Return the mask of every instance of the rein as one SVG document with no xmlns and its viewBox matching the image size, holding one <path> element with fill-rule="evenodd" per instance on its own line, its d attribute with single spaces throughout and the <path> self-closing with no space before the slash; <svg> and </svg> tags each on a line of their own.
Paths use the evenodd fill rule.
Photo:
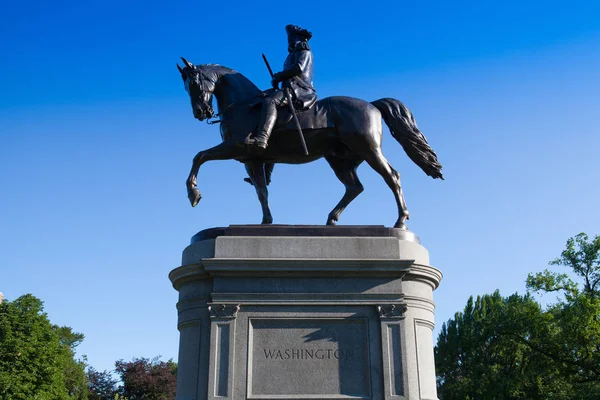
<svg viewBox="0 0 600 400">
<path fill-rule="evenodd" d="M 220 112 L 214 115 L 213 114 L 212 120 L 207 119 L 206 122 L 210 125 L 216 124 L 222 122 L 222 120 L 220 117 L 228 110 L 237 103 L 234 102 L 226 106 L 222 111 L 220 109 Z"/>
<path fill-rule="evenodd" d="M 212 120 L 206 120 L 207 124 L 211 125 L 216 124 L 222 122 L 222 118 L 221 117 L 231 108 L 236 105 L 245 104 L 251 105 L 251 100 L 255 99 L 257 97 L 264 97 L 264 95 L 258 95 L 260 96 L 256 96 L 240 101 L 234 102 L 226 106 L 223 110 L 219 110 L 219 113 L 213 115 Z"/>
</svg>

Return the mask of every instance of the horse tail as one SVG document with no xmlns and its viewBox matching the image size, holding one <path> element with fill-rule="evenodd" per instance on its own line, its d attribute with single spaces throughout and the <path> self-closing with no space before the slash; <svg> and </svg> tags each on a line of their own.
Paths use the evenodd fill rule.
<svg viewBox="0 0 600 400">
<path fill-rule="evenodd" d="M 371 102 L 380 111 L 385 122 L 388 126 L 393 137 L 399 142 L 410 159 L 416 164 L 429 176 L 433 178 L 444 179 L 441 171 L 442 166 L 438 161 L 437 156 L 433 149 L 429 146 L 425 137 L 420 131 L 410 110 L 401 102 L 395 99 L 389 98 L 384 98 Z"/>
</svg>

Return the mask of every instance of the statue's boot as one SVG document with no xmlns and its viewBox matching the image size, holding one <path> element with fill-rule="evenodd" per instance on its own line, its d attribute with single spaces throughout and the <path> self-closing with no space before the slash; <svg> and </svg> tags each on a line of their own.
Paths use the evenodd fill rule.
<svg viewBox="0 0 600 400">
<path fill-rule="evenodd" d="M 260 148 L 258 149 L 264 150 L 267 148 L 268 140 L 271 134 L 276 122 L 277 118 L 277 109 L 276 105 L 270 102 L 266 102 L 263 107 L 260 123 L 255 136 L 247 139 L 246 144 L 251 147 Z"/>
</svg>

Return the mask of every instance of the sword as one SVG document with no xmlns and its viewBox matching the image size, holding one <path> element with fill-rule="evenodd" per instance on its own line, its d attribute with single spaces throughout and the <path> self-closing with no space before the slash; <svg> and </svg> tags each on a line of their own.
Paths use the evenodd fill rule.
<svg viewBox="0 0 600 400">
<path fill-rule="evenodd" d="M 305 155 L 310 155 L 307 148 L 302 130 L 298 119 L 293 105 L 291 93 L 288 87 L 284 87 L 284 92 L 286 96 L 289 110 L 293 117 L 297 130 L 302 146 Z M 263 52 L 262 57 L 270 74 L 272 79 L 274 76 L 272 70 L 268 61 L 264 53 Z"/>
</svg>

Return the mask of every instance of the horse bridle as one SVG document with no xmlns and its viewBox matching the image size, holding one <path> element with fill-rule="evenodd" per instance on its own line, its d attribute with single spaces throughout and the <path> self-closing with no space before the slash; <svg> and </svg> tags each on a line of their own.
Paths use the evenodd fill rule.
<svg viewBox="0 0 600 400">
<path fill-rule="evenodd" d="M 219 112 L 213 115 L 210 120 L 206 118 L 206 123 L 210 125 L 216 124 L 222 122 L 221 118 L 224 114 L 227 111 L 235 105 L 240 103 L 244 103 L 246 101 L 241 101 L 237 102 L 234 102 L 224 107 L 223 110 L 219 110 Z M 205 93 L 204 80 L 208 81 L 212 83 L 216 86 L 216 81 L 214 82 L 210 79 L 200 70 L 194 65 L 193 70 L 198 73 L 198 81 L 201 91 Z M 214 91 L 210 94 L 213 95 Z"/>
<path fill-rule="evenodd" d="M 197 80 L 199 86 L 200 92 L 201 93 L 209 92 L 208 91 L 205 86 L 205 81 L 208 81 L 215 84 L 216 86 L 216 82 L 214 82 L 205 75 L 202 70 L 200 70 L 195 66 L 191 67 L 193 68 L 189 68 L 198 75 L 198 79 Z M 220 120 L 216 120 L 211 121 L 208 119 L 205 121 L 209 124 L 214 124 L 220 122 Z M 215 114 L 210 118 L 216 118 L 221 114 L 223 113 L 217 113 L 219 114 Z M 212 97 L 214 91 L 210 93 Z M 212 108 L 212 107 L 209 103 L 208 105 Z M 191 78 L 190 74 L 187 75 Z"/>
</svg>

